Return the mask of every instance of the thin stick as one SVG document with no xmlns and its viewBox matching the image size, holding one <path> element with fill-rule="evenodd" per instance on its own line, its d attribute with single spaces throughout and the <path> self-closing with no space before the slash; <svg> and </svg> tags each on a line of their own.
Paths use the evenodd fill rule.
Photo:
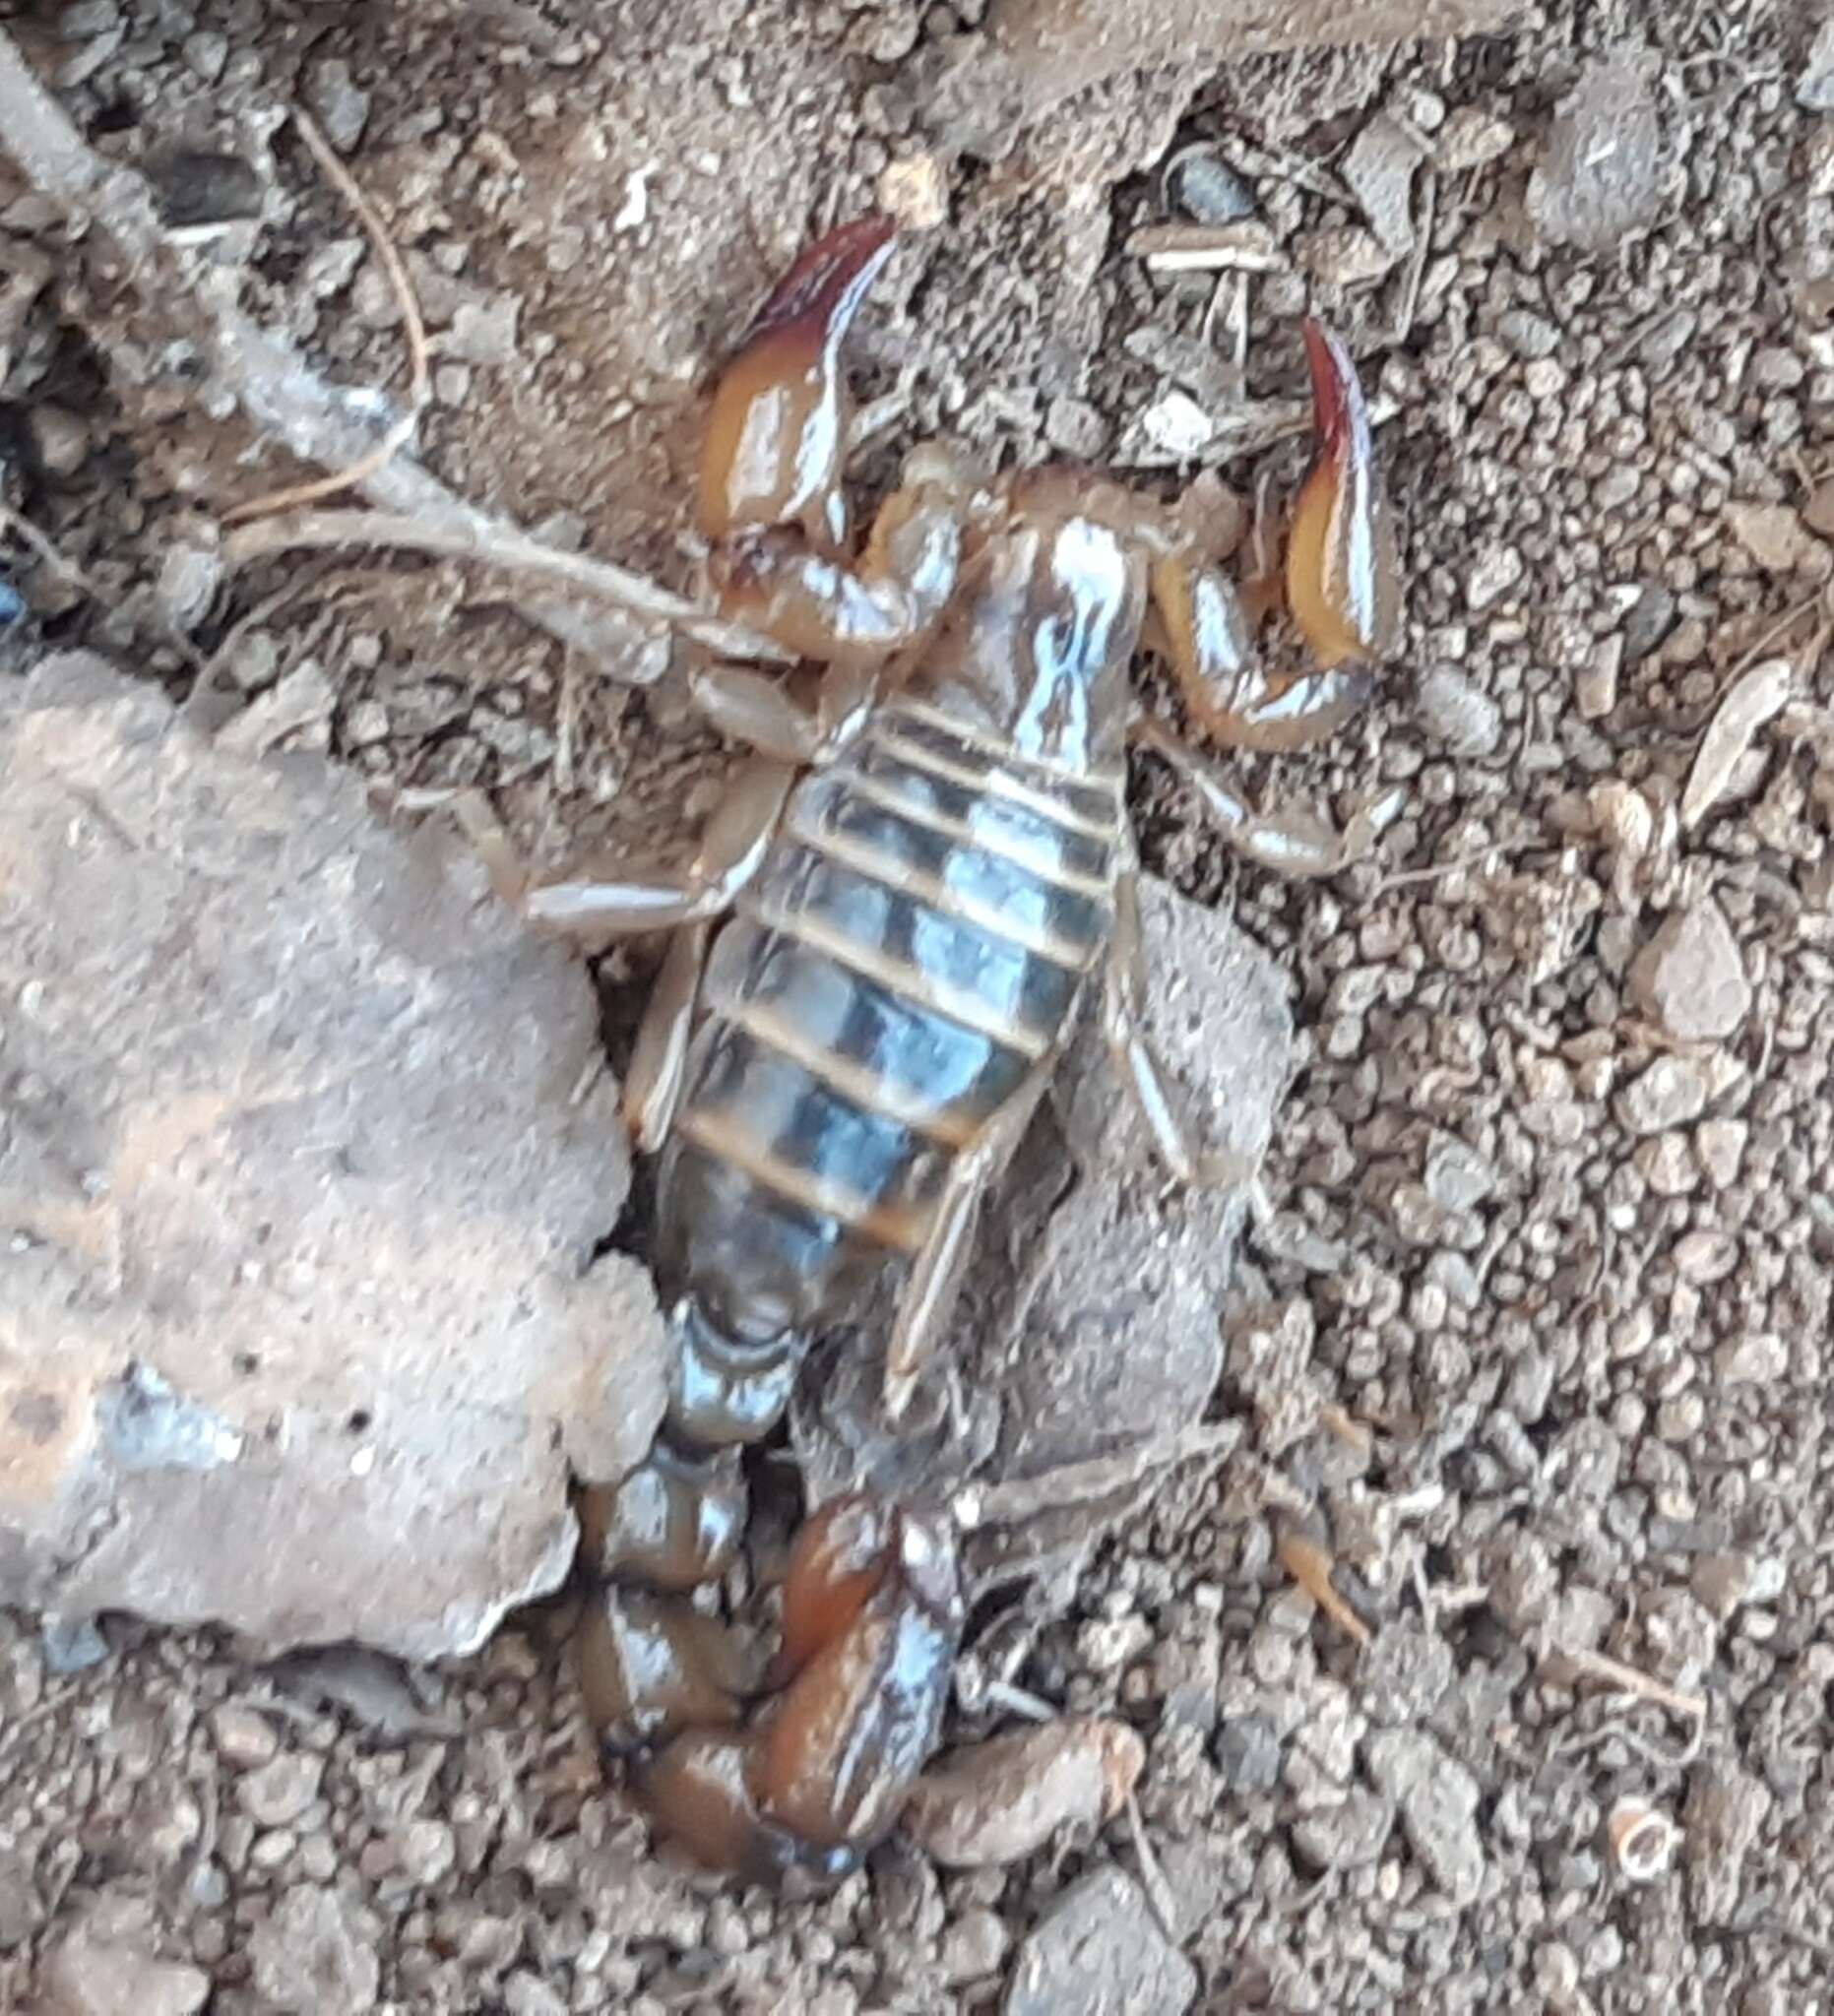
<svg viewBox="0 0 1834 2016">
<path fill-rule="evenodd" d="M 957 1494 L 953 1510 L 963 1529 L 1016 1523 L 1043 1511 L 1090 1502 L 1134 1485 L 1158 1471 L 1192 1459 L 1221 1460 L 1238 1444 L 1242 1430 L 1237 1421 L 1200 1423 L 1154 1440 L 1119 1456 L 1061 1466 L 1037 1477 L 999 1485 L 971 1485 Z"/>
<path fill-rule="evenodd" d="M 356 485 L 385 466 L 411 437 L 427 403 L 429 387 L 428 346 L 423 321 L 410 277 L 385 224 L 306 111 L 295 104 L 291 110 L 292 121 L 325 174 L 360 220 L 389 279 L 404 320 L 410 369 L 407 409 L 364 457 L 326 476 L 269 492 L 222 515 L 226 526 L 310 502 Z"/>
<path fill-rule="evenodd" d="M 40 561 L 79 589 L 98 604 L 102 602 L 101 595 L 83 570 L 66 556 L 48 536 L 31 521 L 0 501 L 0 531 L 11 532 L 30 547 Z"/>
<path fill-rule="evenodd" d="M 635 574 L 609 563 L 543 544 L 509 525 L 492 520 L 450 521 L 389 511 L 305 511 L 286 518 L 268 518 L 228 535 L 221 551 L 226 568 L 232 571 L 276 552 L 355 544 L 401 548 L 454 558 L 478 560 L 507 571 L 563 583 L 598 599 L 672 626 L 716 652 L 731 657 L 787 662 L 793 656 L 764 637 L 706 614 L 691 602 Z"/>
<path fill-rule="evenodd" d="M 0 155 L 10 155 L 32 188 L 61 208 L 77 231 L 109 241 L 145 301 L 203 352 L 216 387 L 230 394 L 259 437 L 320 467 L 356 466 L 374 444 L 369 419 L 374 395 L 332 387 L 285 339 L 248 319 L 236 305 L 233 279 L 189 260 L 165 229 L 146 178 L 95 154 L 25 61 L 16 43 L 0 28 Z M 588 654 L 593 662 L 626 684 L 647 684 L 662 674 L 667 659 L 646 648 L 659 642 L 657 617 L 553 597 L 518 602 L 524 617 Z M 399 454 L 356 484 L 368 501 L 385 510 L 466 528 L 484 540 L 500 528 L 520 536 L 520 531 L 451 491 L 410 458 Z M 129 383 L 140 366 L 118 355 L 112 360 Z M 651 599 L 664 593 L 644 583 Z"/>
<path fill-rule="evenodd" d="M 1703 1695 L 1684 1693 L 1607 1655 L 1558 1643 L 1549 1648 L 1549 1656 L 1563 1659 L 1589 1676 L 1609 1682 L 1637 1697 L 1660 1704 L 1680 1715 L 1704 1722 L 1709 1704 Z"/>
<path fill-rule="evenodd" d="M 1177 1924 L 1175 1900 L 1147 1835 L 1136 1795 L 1129 1791 L 1125 1805 L 1132 1841 L 1140 1865 L 1142 1884 L 1151 1908 L 1165 1937 L 1174 1946 L 1181 1943 Z"/>
</svg>

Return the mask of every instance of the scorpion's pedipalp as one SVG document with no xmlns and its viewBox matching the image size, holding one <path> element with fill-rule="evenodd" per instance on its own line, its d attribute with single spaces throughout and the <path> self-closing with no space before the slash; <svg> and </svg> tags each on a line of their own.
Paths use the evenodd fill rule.
<svg viewBox="0 0 1834 2016">
<path fill-rule="evenodd" d="M 1280 752 L 1299 749 L 1339 729 L 1375 690 L 1369 666 L 1392 650 L 1398 623 L 1398 570 L 1391 518 L 1379 479 L 1365 403 L 1352 360 L 1340 340 L 1309 319 L 1304 326 L 1313 383 L 1316 455 L 1291 515 L 1281 597 L 1272 597 L 1265 553 L 1260 553 L 1246 601 L 1219 571 L 1187 550 L 1162 557 L 1153 569 L 1152 591 L 1168 654 L 1190 713 L 1205 732 L 1226 745 Z M 1316 662 L 1311 669 L 1270 667 L 1251 648 L 1254 620 L 1270 599 L 1284 599 Z"/>
<path fill-rule="evenodd" d="M 710 414 L 700 472 L 699 528 L 711 539 L 722 539 L 738 529 L 799 522 L 813 542 L 834 551 L 846 540 L 845 506 L 840 482 L 849 411 L 838 350 L 860 302 L 894 248 L 895 224 L 888 217 L 872 216 L 843 225 L 809 247 L 775 288 L 721 376 Z"/>
<path fill-rule="evenodd" d="M 896 491 L 883 505 L 857 566 L 817 548 L 803 528 L 785 525 L 733 536 L 716 546 L 709 559 L 709 575 L 722 615 L 759 631 L 797 654 L 844 669 L 873 666 L 922 641 L 941 616 L 959 575 L 964 510 L 959 496 L 941 484 L 926 482 Z"/>
<path fill-rule="evenodd" d="M 1340 338 L 1309 317 L 1303 326 L 1312 382 L 1317 456 L 1294 507 L 1288 538 L 1287 601 L 1319 664 L 1328 669 L 1353 662 L 1379 662 L 1393 650 L 1399 617 L 1399 567 L 1391 515 L 1377 472 L 1366 404 L 1353 361 Z"/>
</svg>

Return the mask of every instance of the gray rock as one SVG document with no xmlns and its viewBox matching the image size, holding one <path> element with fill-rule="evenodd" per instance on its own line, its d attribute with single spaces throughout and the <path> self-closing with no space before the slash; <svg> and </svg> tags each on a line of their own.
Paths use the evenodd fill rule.
<svg viewBox="0 0 1834 2016">
<path fill-rule="evenodd" d="M 297 1818 L 316 1797 L 324 1767 L 323 1757 L 291 1751 L 275 1757 L 243 1778 L 236 1787 L 238 1803 L 262 1827 L 284 1826 Z"/>
<path fill-rule="evenodd" d="M 0 1956 L 23 1945 L 44 1921 L 44 1906 L 32 1874 L 31 1851 L 17 1847 L 0 1848 Z"/>
<path fill-rule="evenodd" d="M 1627 977 L 1632 1002 L 1674 1038 L 1686 1041 L 1720 1040 L 1733 1034 L 1750 1008 L 1751 991 L 1736 940 L 1721 909 L 1705 897 L 1687 909 L 1671 913 L 1633 962 Z"/>
<path fill-rule="evenodd" d="M 293 2016 L 359 2016 L 373 2008 L 380 1973 L 374 1941 L 354 1907 L 336 1891 L 302 1883 L 289 1889 L 248 1941 L 256 1987 L 272 2004 Z"/>
<path fill-rule="evenodd" d="M 1423 674 L 1418 689 L 1418 704 L 1423 728 L 1456 756 L 1473 757 L 1487 754 L 1494 749 L 1501 735 L 1501 714 L 1497 704 L 1459 669 L 1448 663 L 1435 663 Z"/>
<path fill-rule="evenodd" d="M 1484 1850 L 1475 1823 L 1480 1789 L 1469 1771 L 1446 1754 L 1430 1736 L 1414 1730 L 1385 1730 L 1370 1735 L 1364 1748 L 1368 1767 L 1380 1792 L 1398 1807 L 1410 1847 L 1431 1880 L 1458 1906 L 1470 1905 L 1477 1897 L 1485 1871 Z"/>
<path fill-rule="evenodd" d="M 370 105 L 369 94 L 354 84 L 348 64 L 339 58 L 324 58 L 310 65 L 304 86 L 307 102 L 320 121 L 330 144 L 344 154 L 356 147 L 368 120 Z"/>
<path fill-rule="evenodd" d="M 131 1900 L 104 1897 L 57 1946 L 44 1967 L 44 2016 L 192 2016 L 203 2007 L 211 1987 L 209 1977 L 195 1966 L 159 1957 L 157 1950 L 158 1931 L 146 1907 Z"/>
<path fill-rule="evenodd" d="M 1209 146 L 1199 144 L 1183 151 L 1170 165 L 1166 178 L 1168 191 L 1177 208 L 1198 223 L 1217 227 L 1253 215 L 1256 207 L 1254 193 L 1238 173 Z"/>
<path fill-rule="evenodd" d="M 1726 1760 L 1696 1767 L 1681 1819 L 1688 1896 L 1695 1921 L 1703 1926 L 1725 1923 L 1733 1918 L 1740 1897 L 1745 1859 L 1773 1803 L 1773 1796 L 1760 1780 Z"/>
<path fill-rule="evenodd" d="M 380 824 L 355 781 L 311 757 L 250 758 L 212 744 L 178 721 L 161 694 L 72 653 L 0 692 L 0 1599 L 74 1618 L 115 1608 L 170 1623 L 218 1619 L 274 1648 L 353 1638 L 417 1658 L 475 1649 L 508 1607 L 555 1587 L 575 1544 L 567 1470 L 604 1478 L 636 1458 L 662 1412 L 666 1342 L 647 1276 L 631 1261 L 586 1266 L 628 1188 L 628 1154 L 600 1059 L 597 1007 L 583 969 L 497 905 L 461 846 Z"/>
<path fill-rule="evenodd" d="M 1145 1894 L 1130 1878 L 1111 1865 L 1098 1869 L 1067 1888 L 1021 1945 L 1005 2003 L 1005 2016 L 1181 2016 L 1195 1998 L 1198 1976 L 1188 1960 L 1167 1941 L 1154 1920 Z"/>
<path fill-rule="evenodd" d="M 1346 1869 L 1367 1865 L 1377 1859 L 1394 1824 L 1394 1810 L 1388 1802 L 1362 1788 L 1351 1788 L 1341 1801 L 1311 1809 L 1293 1822 L 1294 1845 L 1319 1869 Z"/>
<path fill-rule="evenodd" d="M 1572 92 L 1561 101 L 1528 187 L 1528 211 L 1544 238 L 1587 252 L 1610 253 L 1618 249 L 1625 234 L 1653 222 L 1660 210 L 1666 162 L 1655 90 L 1661 63 L 1651 50 L 1629 44 L 1589 62 Z"/>
<path fill-rule="evenodd" d="M 1623 1088 L 1615 1102 L 1616 1115 L 1628 1132 L 1637 1135 L 1654 1134 L 1691 1122 L 1704 1108 L 1708 1094 L 1705 1072 L 1694 1059 L 1669 1055 L 1657 1059 Z"/>
<path fill-rule="evenodd" d="M 1270 1791 L 1280 1778 L 1281 1744 L 1278 1732 L 1270 1719 L 1256 1714 L 1227 1719 L 1218 1729 L 1213 1744 L 1216 1764 L 1233 1791 L 1245 1794 Z"/>
</svg>

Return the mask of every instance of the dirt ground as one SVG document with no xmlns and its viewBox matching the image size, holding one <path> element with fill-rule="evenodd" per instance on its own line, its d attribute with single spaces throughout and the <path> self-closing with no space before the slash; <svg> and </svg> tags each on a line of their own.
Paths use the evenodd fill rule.
<svg viewBox="0 0 1834 2016">
<path fill-rule="evenodd" d="M 1407 796 L 1370 861 L 1310 884 L 1242 869 L 1156 760 L 1136 764 L 1135 808 L 1148 867 L 1236 917 L 1290 976 L 1304 1053 L 1263 1178 L 1278 1215 L 1250 1240 L 1224 1323 L 1232 1356 L 1211 1413 L 1245 1429 L 1222 1466 L 1187 1469 L 1101 1550 L 1016 1678 L 1051 1703 L 1119 1714 L 1145 1738 L 1145 1862 L 1124 1817 L 1013 1868 L 946 1875 L 898 1843 L 823 1904 L 796 1907 L 697 1880 L 663 1859 L 600 1772 L 541 1617 L 417 1684 L 360 1661 L 275 1676 L 221 1640 L 106 1620 L 101 1638 L 0 1615 L 0 2010 L 421 2011 L 1478 2010 L 1805 2012 L 1828 2007 L 1834 1852 L 1825 1734 L 1834 1705 L 1834 1489 L 1824 1429 L 1830 1296 L 1829 911 L 1834 682 L 1823 655 L 1834 506 L 1834 49 L 1761 0 L 1560 6 L 1467 43 L 1166 67 L 1089 93 L 998 160 L 955 163 L 942 226 L 910 238 L 858 329 L 858 383 L 906 404 L 860 473 L 868 491 L 910 441 L 938 430 L 1003 460 L 1087 456 L 1169 492 L 1206 466 L 1245 493 L 1260 467 L 1292 472 L 1300 311 L 1320 308 L 1361 358 L 1404 536 L 1407 641 L 1376 705 L 1319 756 L 1240 765 L 1253 793 L 1351 806 L 1386 785 Z M 924 53 L 980 18 L 980 0 L 326 8 L 240 0 L 87 0 L 14 25 L 93 145 L 221 210 L 173 150 L 239 154 L 269 185 L 242 301 L 336 380 L 403 384 L 401 315 L 355 220 L 281 116 L 308 104 L 405 253 L 432 337 L 422 458 L 453 491 L 677 586 L 705 370 L 808 232 L 873 202 L 888 167 L 921 153 Z M 224 584 L 174 561 L 222 511 L 302 472 L 185 393 L 131 286 L 56 259 L 56 218 L 0 180 L 0 501 L 51 540 L 81 581 L 12 536 L 0 552 L 25 610 L 1 646 L 14 667 L 50 642 L 137 652 L 182 693 L 201 654 L 251 701 L 285 690 L 285 733 L 404 788 L 478 783 L 540 853 L 691 829 L 717 788 L 716 746 L 633 684 L 653 663 L 586 661 L 521 619 L 490 576 L 378 553 L 279 556 Z M 1159 271 L 1126 250 L 1134 230 L 1258 219 L 1253 265 Z M 1276 1515 L 1312 1522 L 1367 1642 L 1319 1611 L 1276 1557 Z M 627 968 L 609 961 L 612 1021 L 628 1023 Z"/>
</svg>

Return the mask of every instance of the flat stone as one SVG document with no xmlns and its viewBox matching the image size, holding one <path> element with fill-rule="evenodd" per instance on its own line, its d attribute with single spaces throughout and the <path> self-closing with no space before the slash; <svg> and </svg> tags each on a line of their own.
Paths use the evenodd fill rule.
<svg viewBox="0 0 1834 2016">
<path fill-rule="evenodd" d="M 380 1972 L 372 1931 L 359 1909 L 339 1891 L 303 1883 L 288 1890 L 247 1943 L 257 1988 L 273 2005 L 292 2016 L 362 2016 L 374 2007 Z"/>
<path fill-rule="evenodd" d="M 1686 1124 L 1699 1116 L 1706 1103 L 1708 1092 L 1705 1072 L 1694 1059 L 1676 1056 L 1659 1057 L 1622 1089 L 1615 1102 L 1616 1114 L 1628 1132 L 1637 1135 L 1654 1134 Z"/>
<path fill-rule="evenodd" d="M 1630 966 L 1627 984 L 1633 1003 L 1673 1037 L 1683 1041 L 1716 1040 L 1733 1035 L 1750 1009 L 1751 991 L 1736 940 L 1721 909 L 1708 897 L 1669 914 Z"/>
<path fill-rule="evenodd" d="M 1546 239 L 1595 253 L 1615 249 L 1625 234 L 1655 222 L 1662 204 L 1666 162 L 1656 93 L 1661 61 L 1650 49 L 1628 43 L 1589 60 L 1572 92 L 1558 105 L 1527 193 L 1528 214 Z"/>
<path fill-rule="evenodd" d="M 622 1257 L 588 1265 L 627 1192 L 628 1160 L 585 969 L 491 899 L 480 868 L 456 839 L 391 829 L 369 809 L 361 782 L 311 756 L 236 754 L 180 722 L 163 696 L 84 654 L 62 654 L 0 691 L 0 1601 L 71 1617 L 120 1609 L 167 1624 L 223 1622 L 270 1649 L 352 1639 L 417 1659 L 474 1650 L 509 1607 L 555 1588 L 576 1544 L 567 1476 L 610 1477 L 641 1454 L 663 1408 L 665 1337 L 646 1273 Z"/>
<path fill-rule="evenodd" d="M 291 1751 L 275 1757 L 242 1779 L 236 1788 L 238 1801 L 252 1819 L 266 1828 L 282 1827 L 301 1815 L 317 1795 L 325 1761 L 319 1756 Z"/>
<path fill-rule="evenodd" d="M 55 1948 L 44 1967 L 44 2016 L 192 2016 L 203 2007 L 212 1987 L 209 1977 L 193 1965 L 160 1957 L 156 1948 L 158 1933 L 149 1911 L 136 1900 L 104 1897 Z"/>
<path fill-rule="evenodd" d="M 1065 1889 L 1021 1945 L 1005 2002 L 1005 2016 L 1181 2016 L 1195 1998 L 1198 1977 L 1190 1962 L 1166 1939 L 1139 1885 L 1111 1864 L 1095 1871 Z"/>
</svg>

